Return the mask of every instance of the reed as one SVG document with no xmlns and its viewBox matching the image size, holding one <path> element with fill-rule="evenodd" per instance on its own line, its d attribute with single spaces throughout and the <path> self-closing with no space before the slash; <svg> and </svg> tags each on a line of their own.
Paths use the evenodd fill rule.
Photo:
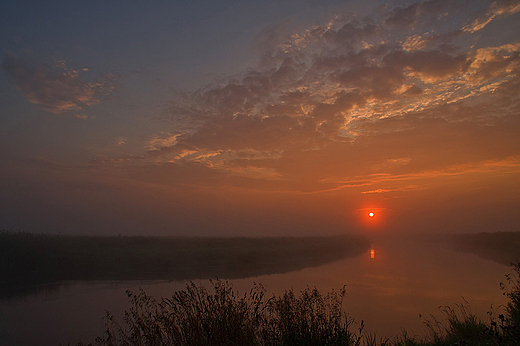
<svg viewBox="0 0 520 346">
<path fill-rule="evenodd" d="M 134 293 L 128 291 L 131 307 L 125 314 L 124 325 L 120 325 L 109 312 L 106 316 L 106 331 L 102 337 L 97 338 L 96 344 L 105 346 L 126 345 L 291 345 L 359 345 L 362 339 L 350 331 L 352 321 L 342 309 L 342 304 L 345 294 L 344 290 L 322 294 L 318 290 L 308 288 L 297 295 L 291 289 L 281 296 L 267 298 L 263 285 L 255 284 L 249 292 L 243 295 L 238 295 L 227 281 L 212 280 L 210 289 L 190 283 L 185 290 L 175 292 L 172 297 L 157 300 L 141 291 Z"/>
<path fill-rule="evenodd" d="M 103 335 L 96 339 L 96 345 L 109 346 L 204 345 L 283 346 L 292 345 L 403 346 L 493 345 L 500 346 L 520 345 L 520 262 L 512 265 L 511 273 L 506 276 L 506 282 L 502 284 L 502 288 L 509 301 L 503 312 L 499 314 L 489 312 L 489 321 L 483 321 L 474 314 L 465 302 L 454 307 L 442 307 L 440 317 L 432 316 L 424 321 L 431 335 L 425 338 L 408 335 L 405 330 L 396 338 L 380 337 L 366 332 L 362 321 L 356 329 L 354 321 L 342 308 L 346 289 L 321 294 L 316 288 L 308 288 L 298 293 L 288 289 L 283 295 L 268 297 L 262 284 L 256 284 L 245 294 L 238 294 L 228 281 L 210 280 L 209 288 L 191 283 L 183 290 L 175 292 L 172 297 L 158 300 L 142 291 L 135 293 L 127 291 L 131 306 L 121 325 L 108 311 L 106 317 L 106 329 Z M 79 342 L 78 346 L 87 346 Z"/>
</svg>

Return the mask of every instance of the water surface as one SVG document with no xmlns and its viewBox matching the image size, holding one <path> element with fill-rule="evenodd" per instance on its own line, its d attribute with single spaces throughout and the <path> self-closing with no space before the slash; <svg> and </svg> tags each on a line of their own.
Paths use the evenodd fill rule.
<svg viewBox="0 0 520 346">
<path fill-rule="evenodd" d="M 495 307 L 506 302 L 498 285 L 509 271 L 508 266 L 480 258 L 472 254 L 453 251 L 448 247 L 409 240 L 380 240 L 374 240 L 371 250 L 355 258 L 350 258 L 319 266 L 278 274 L 265 275 L 231 280 L 236 290 L 244 292 L 250 288 L 253 282 L 262 282 L 270 294 L 282 294 L 286 289 L 302 290 L 307 286 L 316 287 L 323 292 L 341 288 L 346 285 L 347 295 L 343 308 L 358 321 L 364 320 L 367 330 L 382 335 L 390 336 L 399 333 L 404 328 L 410 333 L 425 335 L 424 320 L 432 314 L 440 316 L 438 306 L 453 305 L 466 300 L 474 312 L 484 318 L 491 305 Z M 125 291 L 143 289 L 149 294 L 159 297 L 169 297 L 173 291 L 185 288 L 187 281 L 72 281 L 55 285 L 44 285 L 35 293 L 21 297 L 11 297 L 0 302 L 0 339 L 4 345 L 44 345 L 75 343 L 79 341 L 93 342 L 95 337 L 103 332 L 103 316 L 107 309 L 120 319 L 125 311 L 129 307 Z M 197 280 L 196 283 L 207 283 L 207 280 Z"/>
</svg>

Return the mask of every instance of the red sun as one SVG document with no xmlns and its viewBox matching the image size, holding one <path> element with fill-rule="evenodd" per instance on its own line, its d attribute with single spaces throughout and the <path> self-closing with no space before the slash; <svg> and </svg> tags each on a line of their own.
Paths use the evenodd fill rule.
<svg viewBox="0 0 520 346">
<path fill-rule="evenodd" d="M 373 216 L 374 218 L 374 213 L 373 212 L 369 212 L 368 215 L 368 216 L 372 218 Z"/>
</svg>

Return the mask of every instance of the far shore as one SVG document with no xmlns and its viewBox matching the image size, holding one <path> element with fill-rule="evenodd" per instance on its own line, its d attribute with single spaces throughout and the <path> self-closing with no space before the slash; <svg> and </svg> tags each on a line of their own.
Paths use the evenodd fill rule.
<svg viewBox="0 0 520 346">
<path fill-rule="evenodd" d="M 37 285 L 44 283 L 53 283 L 68 280 L 188 280 L 213 278 L 232 279 L 287 272 L 320 265 L 350 257 L 355 257 L 369 250 L 370 242 L 366 238 L 352 235 L 317 237 L 228 238 L 149 237 L 143 236 L 114 236 L 108 237 L 51 235 L 7 232 L 0 232 L 0 297 L 21 294 L 26 291 L 30 291 Z"/>
</svg>

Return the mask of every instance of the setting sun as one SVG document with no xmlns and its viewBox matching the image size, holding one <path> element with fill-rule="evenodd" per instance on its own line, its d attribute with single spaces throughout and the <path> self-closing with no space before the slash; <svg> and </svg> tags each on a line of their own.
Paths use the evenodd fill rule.
<svg viewBox="0 0 520 346">
<path fill-rule="evenodd" d="M 386 208 L 377 203 L 373 202 L 366 206 L 365 206 L 356 210 L 358 221 L 360 226 L 365 229 L 377 230 L 382 231 L 387 228 L 383 227 L 385 225 L 386 213 Z"/>
</svg>

